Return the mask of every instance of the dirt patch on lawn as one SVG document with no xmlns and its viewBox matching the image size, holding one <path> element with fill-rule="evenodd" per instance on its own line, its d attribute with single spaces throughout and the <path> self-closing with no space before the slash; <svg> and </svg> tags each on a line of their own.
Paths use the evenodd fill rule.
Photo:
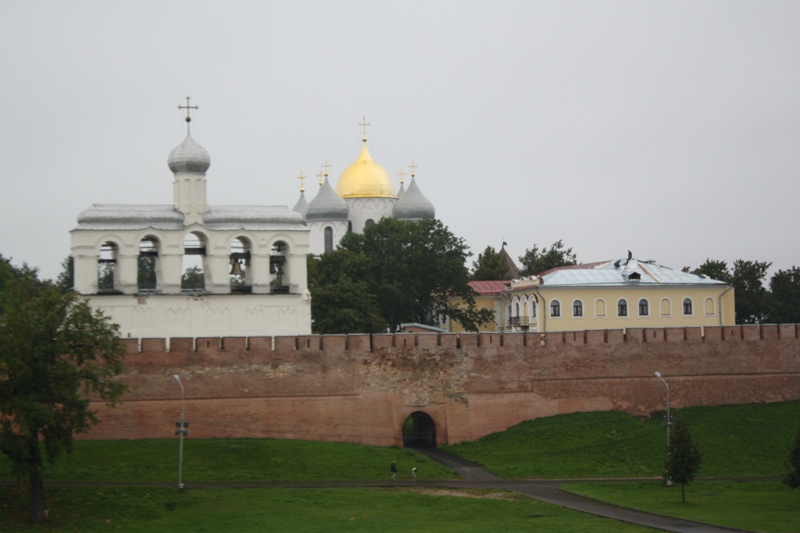
<svg viewBox="0 0 800 533">
<path fill-rule="evenodd" d="M 463 489 L 459 490 L 451 489 L 421 488 L 416 488 L 412 491 L 414 492 L 431 496 L 445 496 L 484 499 L 514 500 L 514 498 L 510 493 L 504 492 L 492 492 L 469 489 Z"/>
</svg>

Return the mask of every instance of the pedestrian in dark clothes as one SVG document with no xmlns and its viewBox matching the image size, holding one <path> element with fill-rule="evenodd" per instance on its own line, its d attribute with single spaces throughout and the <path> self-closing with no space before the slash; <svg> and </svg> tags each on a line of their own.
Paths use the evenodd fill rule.
<svg viewBox="0 0 800 533">
<path fill-rule="evenodd" d="M 391 472 L 391 479 L 392 481 L 396 481 L 396 477 L 397 471 L 396 461 L 393 460 L 391 466 L 390 470 Z"/>
</svg>

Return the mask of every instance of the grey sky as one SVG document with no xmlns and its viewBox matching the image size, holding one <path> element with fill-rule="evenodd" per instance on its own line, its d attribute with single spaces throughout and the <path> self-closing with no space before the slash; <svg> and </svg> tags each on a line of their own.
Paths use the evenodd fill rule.
<svg viewBox="0 0 800 533">
<path fill-rule="evenodd" d="M 179 106 L 188 93 L 200 108 L 192 123 L 192 136 L 211 153 L 208 178 L 209 204 L 295 205 L 300 172 L 307 174 L 306 199 L 316 195 L 316 174 L 327 159 L 333 180 L 359 155 L 361 115 L 369 121 L 370 153 L 398 182 L 397 171 L 416 161 L 420 188 L 436 207 L 438 217 L 477 254 L 504 237 L 514 258 L 533 245 L 564 239 L 584 262 L 622 257 L 628 252 L 678 268 L 702 263 L 706 258 L 766 260 L 783 269 L 800 264 L 800 209 L 800 2 L 528 2 L 176 2 L 53 2 L 4 0 L 0 5 L 0 254 L 40 267 L 46 277 L 55 276 L 69 249 L 69 233 L 78 214 L 93 203 L 172 203 L 172 178 L 166 156 L 186 135 Z"/>
</svg>

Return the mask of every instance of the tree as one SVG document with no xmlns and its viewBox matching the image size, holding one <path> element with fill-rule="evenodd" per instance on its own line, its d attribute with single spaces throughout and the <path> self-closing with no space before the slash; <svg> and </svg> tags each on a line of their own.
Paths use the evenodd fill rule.
<svg viewBox="0 0 800 533">
<path fill-rule="evenodd" d="M 205 289 L 204 273 L 201 267 L 197 266 L 191 266 L 184 271 L 181 280 L 181 289 Z"/>
<path fill-rule="evenodd" d="M 562 240 L 558 240 L 551 245 L 549 249 L 546 247 L 539 250 L 538 245 L 534 245 L 532 249 L 526 249 L 524 255 L 518 258 L 523 267 L 519 274 L 522 276 L 528 276 L 535 275 L 553 268 L 577 264 L 576 257 L 572 248 L 565 249 Z"/>
<path fill-rule="evenodd" d="M 703 457 L 702 451 L 696 442 L 688 425 L 682 417 L 676 415 L 672 428 L 670 439 L 667 449 L 667 459 L 665 465 L 667 476 L 675 482 L 680 483 L 682 492 L 682 502 L 685 502 L 685 486 L 693 480 L 700 467 Z"/>
<path fill-rule="evenodd" d="M 752 324 L 764 322 L 767 312 L 767 292 L 762 283 L 772 262 L 745 261 L 740 259 L 733 262 L 732 284 L 735 290 L 736 324 Z"/>
<path fill-rule="evenodd" d="M 377 326 L 373 304 L 377 305 L 377 313 L 390 331 L 397 331 L 401 323 L 412 322 L 436 324 L 442 315 L 460 323 L 466 330 L 477 331 L 479 325 L 493 320 L 493 312 L 485 309 L 477 311 L 474 298 L 475 294 L 468 284 L 469 277 L 465 262 L 470 253 L 463 239 L 456 237 L 438 220 L 407 221 L 385 218 L 365 229 L 363 234 L 350 233 L 341 240 L 338 250 L 324 254 L 317 265 L 311 268 L 309 288 L 312 295 L 312 315 L 321 318 L 358 305 L 361 310 L 360 318 L 348 323 L 338 323 L 336 327 L 346 329 L 339 333 L 365 332 L 360 328 Z M 370 298 L 361 301 L 354 295 L 338 295 L 334 298 L 333 292 L 356 291 L 361 287 Z M 325 297 L 325 305 L 314 300 Z M 451 303 L 451 298 L 461 300 L 460 304 Z M 338 281 L 344 277 L 350 278 L 348 282 Z M 366 285 L 353 285 L 361 282 Z"/>
<path fill-rule="evenodd" d="M 62 292 L 67 292 L 73 289 L 74 285 L 74 259 L 72 255 L 68 255 L 61 263 L 62 270 L 59 274 L 55 281 L 56 287 Z"/>
<path fill-rule="evenodd" d="M 52 463 L 64 452 L 71 453 L 74 434 L 85 432 L 98 421 L 95 411 L 90 409 L 90 399 L 103 401 L 110 406 L 116 405 L 127 387 L 113 378 L 122 371 L 122 358 L 126 350 L 118 337 L 118 328 L 98 311 L 93 311 L 75 292 L 61 293 L 52 282 L 39 282 L 35 270 L 22 269 L 18 277 L 6 281 L 0 312 L 0 450 L 11 459 L 14 476 L 26 482 L 31 501 L 30 517 L 35 524 L 46 521 L 43 479 L 43 457 Z"/>
<path fill-rule="evenodd" d="M 767 321 L 774 323 L 796 323 L 800 322 L 800 268 L 794 266 L 789 270 L 776 272 L 770 280 L 770 291 L 768 295 L 768 312 Z"/>
<path fill-rule="evenodd" d="M 783 482 L 793 489 L 799 487 L 800 487 L 800 430 L 799 430 L 789 454 L 785 467 L 787 470 L 783 478 Z"/>
<path fill-rule="evenodd" d="M 332 334 L 353 332 L 374 333 L 387 330 L 387 323 L 383 318 L 375 295 L 371 293 L 369 285 L 364 279 L 366 275 L 366 258 L 346 250 L 337 250 L 323 255 L 324 260 L 315 259 L 312 254 L 308 256 L 307 266 L 309 290 L 312 294 L 311 307 L 314 331 L 320 334 Z"/>
<path fill-rule="evenodd" d="M 704 275 L 711 279 L 725 282 L 726 283 L 731 284 L 733 280 L 726 261 L 718 260 L 712 260 L 709 258 L 697 268 L 690 272 L 696 275 Z M 688 266 L 685 272 L 689 272 Z"/>
<path fill-rule="evenodd" d="M 478 255 L 478 260 L 473 262 L 473 271 L 470 277 L 472 281 L 485 280 L 504 280 L 509 279 L 508 272 L 508 268 L 501 254 L 495 251 L 493 247 L 487 246 L 483 253 Z"/>
</svg>

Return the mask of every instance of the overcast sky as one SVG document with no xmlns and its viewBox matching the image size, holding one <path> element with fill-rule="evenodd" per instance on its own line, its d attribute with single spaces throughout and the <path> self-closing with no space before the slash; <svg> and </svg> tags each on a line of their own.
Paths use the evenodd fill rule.
<svg viewBox="0 0 800 533">
<path fill-rule="evenodd" d="M 193 116 L 192 137 L 210 152 L 212 163 L 207 176 L 209 204 L 295 205 L 299 194 L 298 173 L 305 172 L 308 201 L 317 193 L 316 174 L 327 159 L 333 181 L 360 154 L 361 116 L 367 117 L 370 153 L 400 185 L 396 173 L 415 160 L 419 187 L 435 205 L 437 216 L 477 254 L 489 245 L 499 248 L 504 238 L 513 257 L 562 238 L 583 263 L 621 257 L 627 253 L 677 268 L 700 265 L 705 259 L 773 261 L 773 271 L 800 264 L 800 1 L 606 2 L 459 1 L 337 2 L 0 1 L 0 254 L 39 267 L 45 277 L 54 277 L 69 251 L 69 235 L 78 214 L 94 203 L 172 203 L 172 179 L 166 156 L 185 136 L 184 114 L 176 108 L 188 94 L 200 108 Z"/>
</svg>

